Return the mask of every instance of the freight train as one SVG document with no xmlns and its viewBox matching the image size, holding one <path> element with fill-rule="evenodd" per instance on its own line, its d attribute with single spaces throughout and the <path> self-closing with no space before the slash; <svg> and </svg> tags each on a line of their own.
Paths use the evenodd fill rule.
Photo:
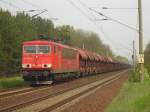
<svg viewBox="0 0 150 112">
<path fill-rule="evenodd" d="M 90 52 L 89 51 L 78 48 L 73 47 L 59 43 L 53 41 L 35 40 L 36 41 L 31 41 L 23 42 L 22 49 L 22 76 L 24 80 L 25 81 L 29 82 L 32 84 L 37 84 L 52 83 L 56 81 L 66 80 L 72 78 L 78 78 L 78 77 L 96 74 L 113 71 L 127 68 L 129 65 L 112 59 L 109 57 L 105 57 L 100 55 L 96 53 Z"/>
</svg>

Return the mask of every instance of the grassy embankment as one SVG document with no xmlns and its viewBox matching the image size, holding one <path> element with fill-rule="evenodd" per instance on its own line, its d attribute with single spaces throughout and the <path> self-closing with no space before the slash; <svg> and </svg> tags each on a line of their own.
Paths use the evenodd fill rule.
<svg viewBox="0 0 150 112">
<path fill-rule="evenodd" d="M 17 76 L 17 77 L 3 78 L 0 79 L 0 89 L 10 88 L 24 86 L 26 84 L 21 77 Z"/>
<path fill-rule="evenodd" d="M 119 94 L 112 102 L 108 107 L 106 110 L 106 112 L 150 112 L 150 79 L 148 75 L 147 74 L 147 78 L 146 76 L 145 82 L 142 83 L 134 82 L 135 83 L 127 81 L 123 86 L 122 89 L 121 89 Z"/>
</svg>

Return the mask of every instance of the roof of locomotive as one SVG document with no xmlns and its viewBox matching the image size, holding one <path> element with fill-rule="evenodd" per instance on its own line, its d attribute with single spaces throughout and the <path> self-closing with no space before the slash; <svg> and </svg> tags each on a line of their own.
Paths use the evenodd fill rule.
<svg viewBox="0 0 150 112">
<path fill-rule="evenodd" d="M 34 40 L 32 41 L 27 41 L 23 42 L 23 45 L 30 45 L 43 44 L 49 44 L 49 41 L 38 40 Z"/>
<path fill-rule="evenodd" d="M 42 44 L 46 45 L 49 44 L 53 44 L 66 48 L 71 49 L 77 51 L 78 51 L 82 58 L 87 59 L 89 58 L 91 60 L 98 60 L 106 62 L 112 62 L 115 61 L 110 58 L 111 57 L 107 57 L 101 56 L 101 55 L 96 53 L 90 52 L 86 50 L 79 48 L 72 47 L 64 44 L 58 43 L 53 41 L 39 40 L 32 40 L 34 41 L 29 41 L 23 42 L 23 45 L 38 45 L 36 44 L 40 45 L 44 45 Z"/>
<path fill-rule="evenodd" d="M 66 48 L 76 50 L 75 48 L 64 44 L 58 43 L 53 41 L 39 40 L 32 40 L 34 41 L 29 41 L 23 42 L 23 45 L 41 45 L 45 44 L 43 45 L 53 44 Z"/>
</svg>

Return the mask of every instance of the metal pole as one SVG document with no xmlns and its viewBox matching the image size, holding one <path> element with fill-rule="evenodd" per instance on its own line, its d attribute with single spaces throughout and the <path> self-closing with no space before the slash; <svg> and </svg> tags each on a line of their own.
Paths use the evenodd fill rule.
<svg viewBox="0 0 150 112">
<path fill-rule="evenodd" d="M 133 58 L 132 56 L 133 60 L 133 68 L 135 68 L 135 43 L 133 39 Z"/>
<path fill-rule="evenodd" d="M 85 46 L 83 42 L 82 47 L 82 49 L 85 49 Z"/>
<path fill-rule="evenodd" d="M 138 0 L 138 5 L 139 19 L 139 53 L 140 55 L 144 54 L 143 49 L 143 29 L 142 16 L 142 0 Z M 144 63 L 141 63 L 139 64 L 140 68 L 140 81 L 143 82 L 144 80 Z"/>
<path fill-rule="evenodd" d="M 135 48 L 135 67 L 137 67 L 137 52 Z"/>
</svg>

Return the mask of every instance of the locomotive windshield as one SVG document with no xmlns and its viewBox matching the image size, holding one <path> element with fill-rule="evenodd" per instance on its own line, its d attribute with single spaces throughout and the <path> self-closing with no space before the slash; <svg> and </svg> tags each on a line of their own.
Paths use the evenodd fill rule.
<svg viewBox="0 0 150 112">
<path fill-rule="evenodd" d="M 41 54 L 45 53 L 49 53 L 50 51 L 50 50 L 49 46 L 38 46 L 38 51 L 37 52 Z"/>
<path fill-rule="evenodd" d="M 35 45 L 37 46 L 24 46 L 24 51 L 25 53 L 36 54 L 45 54 L 50 53 L 50 47 L 45 45 L 39 46 Z"/>
<path fill-rule="evenodd" d="M 24 46 L 24 49 L 25 53 L 36 53 L 36 46 Z"/>
</svg>

